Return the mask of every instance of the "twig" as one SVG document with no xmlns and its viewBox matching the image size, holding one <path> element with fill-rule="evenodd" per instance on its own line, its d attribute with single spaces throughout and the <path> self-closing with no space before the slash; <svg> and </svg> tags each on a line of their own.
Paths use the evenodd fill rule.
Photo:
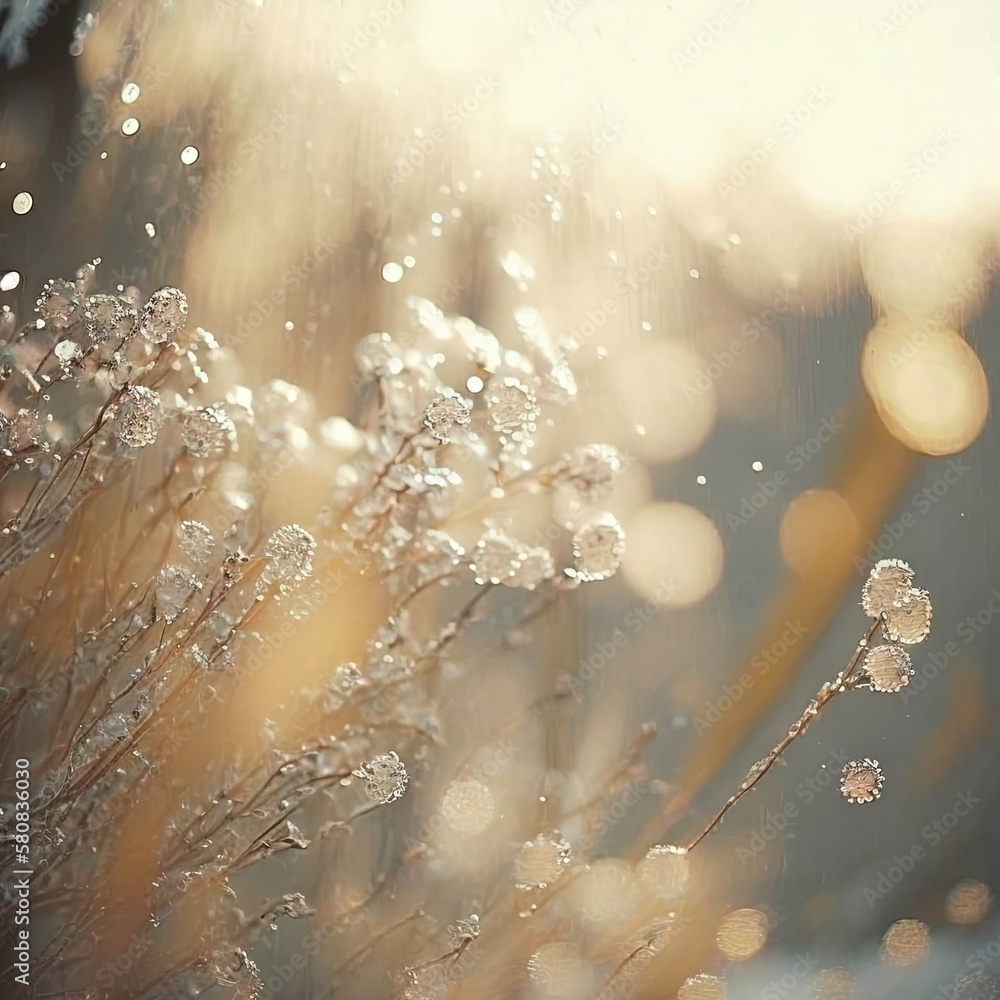
<svg viewBox="0 0 1000 1000">
<path fill-rule="evenodd" d="M 805 733 L 811 721 L 823 707 L 848 688 L 848 682 L 870 643 L 875 633 L 886 617 L 885 612 L 874 621 L 858 644 L 846 667 L 837 676 L 834 681 L 824 684 L 797 721 L 790 728 L 787 734 L 771 751 L 767 756 L 752 766 L 746 778 L 739 787 L 707 825 L 687 846 L 688 852 L 697 846 L 721 821 L 738 800 L 751 789 L 770 769 L 790 744 Z"/>
</svg>

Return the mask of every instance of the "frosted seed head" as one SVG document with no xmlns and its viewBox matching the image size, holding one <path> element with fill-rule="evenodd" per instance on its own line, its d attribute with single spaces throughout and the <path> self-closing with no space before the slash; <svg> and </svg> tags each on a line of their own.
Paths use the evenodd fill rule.
<svg viewBox="0 0 1000 1000">
<path fill-rule="evenodd" d="M 444 444 L 449 443 L 455 428 L 466 427 L 471 421 L 472 402 L 450 389 L 444 389 L 428 404 L 424 414 L 424 426 L 439 443 Z"/>
<path fill-rule="evenodd" d="M 852 803 L 868 803 L 880 797 L 884 782 L 884 776 L 878 761 L 867 758 L 848 762 L 843 769 L 841 783 L 841 793 Z"/>
<path fill-rule="evenodd" d="M 520 560 L 512 576 L 501 581 L 508 586 L 522 588 L 528 590 L 534 590 L 542 583 L 553 576 L 555 572 L 555 565 L 551 554 L 547 549 L 540 547 L 532 547 L 524 550 L 521 555 Z"/>
<path fill-rule="evenodd" d="M 646 856 L 639 865 L 638 873 L 644 884 L 663 902 L 673 902 L 682 898 L 686 890 L 689 874 L 689 860 L 686 848 L 670 845 L 656 845 L 649 850 Z"/>
<path fill-rule="evenodd" d="M 928 926 L 921 921 L 912 919 L 902 919 L 891 924 L 883 938 L 881 949 L 881 959 L 887 965 L 902 967 L 917 964 L 926 957 L 930 946 L 930 935 Z"/>
<path fill-rule="evenodd" d="M 181 423 L 182 441 L 189 454 L 198 459 L 206 459 L 223 453 L 229 449 L 235 439 L 236 433 L 235 426 L 223 408 L 218 406 L 209 406 L 184 413 Z"/>
<path fill-rule="evenodd" d="M 857 1000 L 857 979 L 854 973 L 846 968 L 828 968 L 820 971 L 813 982 L 809 994 L 809 1000 Z"/>
<path fill-rule="evenodd" d="M 102 294 L 94 294 L 87 299 L 84 314 L 84 320 L 87 334 L 93 345 L 98 346 L 110 340 L 122 341 L 131 336 L 137 321 L 137 311 L 129 302 L 117 296 Z"/>
<path fill-rule="evenodd" d="M 317 543 L 310 533 L 296 523 L 277 528 L 269 537 L 265 544 L 264 555 L 269 560 L 261 578 L 267 583 L 278 581 L 298 581 L 308 578 L 312 572 L 312 561 L 317 549 Z"/>
<path fill-rule="evenodd" d="M 591 985 L 591 976 L 588 965 L 584 962 L 580 947 L 573 942 L 553 942 L 542 946 L 529 959 L 527 967 L 529 976 L 537 996 L 565 998 L 574 998 L 586 995 Z"/>
<path fill-rule="evenodd" d="M 397 375 L 403 371 L 402 349 L 386 332 L 378 332 L 365 337 L 355 346 L 354 359 L 360 375 L 367 379 L 383 378 L 392 375 Z"/>
<path fill-rule="evenodd" d="M 339 665 L 334 672 L 333 687 L 342 694 L 346 695 L 351 693 L 364 683 L 364 678 L 356 663 L 348 662 Z"/>
<path fill-rule="evenodd" d="M 685 980 L 677 994 L 677 1000 L 725 1000 L 726 992 L 725 980 L 706 973 L 700 973 Z"/>
<path fill-rule="evenodd" d="M 883 611 L 888 612 L 895 602 L 903 598 L 910 590 L 915 572 L 908 564 L 898 559 L 884 559 L 878 561 L 872 569 L 862 591 L 862 605 L 866 614 L 872 618 L 878 618 Z"/>
<path fill-rule="evenodd" d="M 557 481 L 570 487 L 583 503 L 594 504 L 608 497 L 613 489 L 616 478 L 624 471 L 624 463 L 620 452 L 612 446 L 604 444 L 592 444 L 579 447 L 564 459 L 556 476 Z"/>
<path fill-rule="evenodd" d="M 408 781 L 408 776 L 404 765 L 395 752 L 390 751 L 363 763 L 358 770 L 352 772 L 355 776 L 364 780 L 366 793 L 371 800 L 384 805 L 400 799 L 405 791 Z"/>
<path fill-rule="evenodd" d="M 883 623 L 883 633 L 890 642 L 897 642 L 909 645 L 919 643 L 925 640 L 929 634 L 933 612 L 928 591 L 917 588 L 910 588 L 902 598 L 898 600 L 886 610 L 887 616 Z"/>
<path fill-rule="evenodd" d="M 202 584 L 183 567 L 169 564 L 161 569 L 158 575 L 155 597 L 158 614 L 169 623 L 181 614 L 192 595 L 202 589 Z"/>
<path fill-rule="evenodd" d="M 154 442 L 163 423 L 164 415 L 159 394 L 154 390 L 141 386 L 128 386 L 119 407 L 117 425 L 117 436 L 127 447 L 140 448 L 145 447 Z"/>
<path fill-rule="evenodd" d="M 211 558 L 216 544 L 214 537 L 210 529 L 204 523 L 194 520 L 185 520 L 178 525 L 176 533 L 177 544 L 180 551 L 189 562 L 198 567 L 204 566 Z"/>
<path fill-rule="evenodd" d="M 885 693 L 895 693 L 908 684 L 910 679 L 914 674 L 909 653 L 895 645 L 880 645 L 869 649 L 864 657 L 863 667 L 867 680 L 874 691 Z"/>
<path fill-rule="evenodd" d="M 150 342 L 159 344 L 176 339 L 185 326 L 188 309 L 186 297 L 178 288 L 166 286 L 154 292 L 143 306 L 138 318 L 138 332 Z"/>
<path fill-rule="evenodd" d="M 770 929 L 770 921 L 764 913 L 754 908 L 742 908 L 730 912 L 723 919 L 719 926 L 716 936 L 717 947 L 727 957 L 735 961 L 744 961 L 754 956 L 765 946 Z"/>
<path fill-rule="evenodd" d="M 523 434 L 533 432 L 535 423 L 540 411 L 534 390 L 515 377 L 506 377 L 492 381 L 485 398 L 493 428 L 500 434 Z"/>
<path fill-rule="evenodd" d="M 545 889 L 559 878 L 570 864 L 572 859 L 571 845 L 563 839 L 558 830 L 545 834 L 539 834 L 534 840 L 524 843 L 514 861 L 514 872 L 515 886 L 518 890 L 527 891 Z"/>
<path fill-rule="evenodd" d="M 78 290 L 73 283 L 64 279 L 52 279 L 45 284 L 36 305 L 38 313 L 48 326 L 56 330 L 69 328 L 81 318 L 83 309 Z"/>
<path fill-rule="evenodd" d="M 603 580 L 614 575 L 620 565 L 625 553 L 625 534 L 616 518 L 609 514 L 601 518 L 584 524 L 575 534 L 572 541 L 575 566 L 573 570 L 568 571 L 569 575 L 583 582 Z"/>
<path fill-rule="evenodd" d="M 470 568 L 475 575 L 476 583 L 483 585 L 487 583 L 511 585 L 523 560 L 525 548 L 520 542 L 495 528 L 489 528 L 476 545 L 471 555 Z"/>
</svg>

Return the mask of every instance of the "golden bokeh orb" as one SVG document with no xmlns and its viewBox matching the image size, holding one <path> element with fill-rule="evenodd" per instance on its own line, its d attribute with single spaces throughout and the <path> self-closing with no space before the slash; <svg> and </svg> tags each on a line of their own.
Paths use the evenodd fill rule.
<svg viewBox="0 0 1000 1000">
<path fill-rule="evenodd" d="M 785 562 L 797 574 L 804 577 L 819 572 L 836 560 L 836 555 L 857 545 L 861 530 L 855 514 L 847 500 L 838 492 L 827 489 L 815 489 L 803 492 L 790 503 L 782 517 L 779 533 L 780 548 Z"/>
<path fill-rule="evenodd" d="M 934 320 L 896 315 L 881 321 L 869 332 L 862 351 L 861 372 L 863 382 L 882 420 L 892 435 L 912 450 L 931 456 L 954 455 L 970 446 L 983 430 L 989 412 L 989 390 L 985 372 L 977 354 L 957 332 Z"/>
<path fill-rule="evenodd" d="M 707 366 L 695 351 L 678 339 L 648 342 L 628 349 L 615 358 L 611 371 L 618 419 L 624 423 L 628 437 L 625 445 L 628 450 L 649 461 L 676 461 L 694 453 L 707 439 L 715 424 L 717 409 L 715 385 L 707 373 Z"/>
<path fill-rule="evenodd" d="M 694 606 L 715 590 L 721 577 L 724 560 L 723 542 L 717 527 L 708 517 L 692 506 L 673 502 L 657 502 L 644 507 L 629 520 L 626 526 L 628 546 L 622 570 L 631 587 L 642 596 L 656 601 L 663 606 L 677 608 Z"/>
</svg>

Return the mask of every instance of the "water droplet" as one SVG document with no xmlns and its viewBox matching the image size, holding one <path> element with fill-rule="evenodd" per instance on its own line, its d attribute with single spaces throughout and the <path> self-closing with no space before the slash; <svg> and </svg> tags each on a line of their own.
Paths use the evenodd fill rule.
<svg viewBox="0 0 1000 1000">
<path fill-rule="evenodd" d="M 699 475 L 696 480 L 699 485 L 707 485 L 707 478 L 703 475 Z"/>
<path fill-rule="evenodd" d="M 141 91 L 139 85 L 133 82 L 129 82 L 123 86 L 121 94 L 121 99 L 124 104 L 130 104 L 135 102 L 140 95 Z"/>
<path fill-rule="evenodd" d="M 190 165 L 194 163 L 198 160 L 200 154 L 198 149 L 195 147 L 190 145 L 183 148 L 180 154 L 181 162 L 186 165 Z"/>
<path fill-rule="evenodd" d="M 123 121 L 121 128 L 122 133 L 127 136 L 131 136 L 139 132 L 140 124 L 137 118 L 131 117 Z"/>
<path fill-rule="evenodd" d="M 145 231 L 150 238 L 155 237 L 156 233 L 154 225 L 151 223 L 145 223 Z"/>
<path fill-rule="evenodd" d="M 401 280 L 404 272 L 402 266 L 395 262 L 387 262 L 382 269 L 382 276 L 384 280 L 390 283 L 395 283 Z"/>
<path fill-rule="evenodd" d="M 754 472 L 759 472 L 763 471 L 763 464 L 759 461 L 754 461 L 752 464 L 752 468 Z"/>
<path fill-rule="evenodd" d="M 0 291 L 10 291 L 16 288 L 20 282 L 20 274 L 16 271 L 9 271 L 0 276 Z"/>
<path fill-rule="evenodd" d="M 19 193 L 14 197 L 12 205 L 14 213 L 22 216 L 31 210 L 33 203 L 33 196 L 28 192 L 24 191 Z"/>
<path fill-rule="evenodd" d="M 414 267 L 416 262 L 413 256 L 408 255 L 403 258 L 403 263 L 405 267 L 410 268 Z"/>
</svg>

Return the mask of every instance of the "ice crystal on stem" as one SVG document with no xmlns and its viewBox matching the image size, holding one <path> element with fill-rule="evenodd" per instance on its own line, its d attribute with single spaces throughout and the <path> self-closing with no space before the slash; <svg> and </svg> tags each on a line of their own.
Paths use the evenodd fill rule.
<svg viewBox="0 0 1000 1000">
<path fill-rule="evenodd" d="M 361 764 L 360 768 L 352 772 L 355 776 L 363 779 L 365 783 L 365 792 L 372 801 L 384 805 L 395 801 L 402 797 L 407 787 L 408 777 L 405 766 L 394 751 L 379 755 Z"/>
</svg>

